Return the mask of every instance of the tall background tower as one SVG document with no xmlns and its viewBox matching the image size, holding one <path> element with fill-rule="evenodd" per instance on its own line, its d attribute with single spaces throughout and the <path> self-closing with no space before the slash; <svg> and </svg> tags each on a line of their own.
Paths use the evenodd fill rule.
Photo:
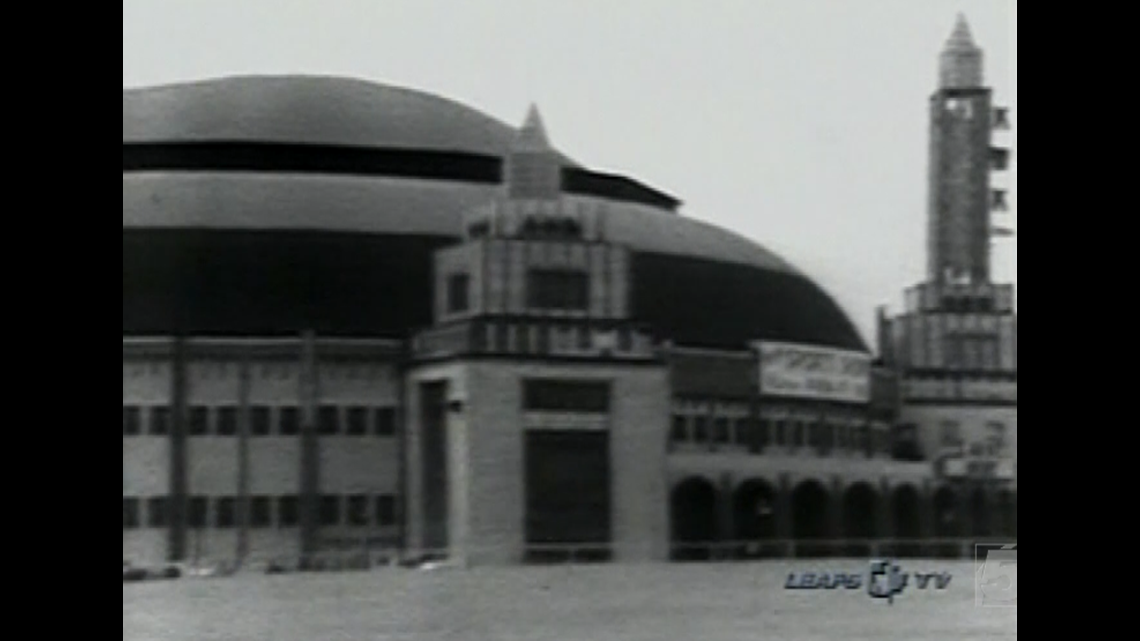
<svg viewBox="0 0 1140 641">
<path fill-rule="evenodd" d="M 939 86 L 930 99 L 930 131 L 928 229 L 928 281 L 941 283 L 958 282 L 986 283 L 990 281 L 990 208 L 995 203 L 990 187 L 990 172 L 999 152 L 991 149 L 991 135 L 995 119 L 991 104 L 991 91 L 983 82 L 983 53 L 974 43 L 967 24 L 961 15 L 939 59 Z"/>
<path fill-rule="evenodd" d="M 991 89 L 984 84 L 982 51 L 974 42 L 965 18 L 959 16 L 938 60 L 938 85 L 930 100 L 927 266 L 926 280 L 906 290 L 904 312 L 892 318 L 879 309 L 879 352 L 885 365 L 895 371 L 900 382 L 899 424 L 895 428 L 895 441 L 912 441 L 923 458 L 932 462 L 939 486 L 933 535 L 985 534 L 1002 526 L 988 521 L 986 505 L 993 501 L 1014 502 L 996 511 L 1005 518 L 1016 518 L 1016 324 L 1012 285 L 992 282 L 990 247 L 995 235 L 1009 233 L 993 225 L 994 215 L 1006 210 L 1005 191 L 991 187 L 992 174 L 1007 169 L 1009 151 L 993 144 L 994 132 L 1009 128 L 1007 110 L 993 107 Z"/>
</svg>

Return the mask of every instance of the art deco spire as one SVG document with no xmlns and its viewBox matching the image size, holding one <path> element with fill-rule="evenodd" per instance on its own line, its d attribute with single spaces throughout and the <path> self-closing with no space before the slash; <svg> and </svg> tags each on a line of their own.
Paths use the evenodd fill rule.
<svg viewBox="0 0 1140 641">
<path fill-rule="evenodd" d="M 954 28 L 940 56 L 940 87 L 944 89 L 979 88 L 983 86 L 982 63 L 982 50 L 975 45 L 964 15 L 959 14 Z"/>
<path fill-rule="evenodd" d="M 977 49 L 970 32 L 968 24 L 963 14 L 958 14 L 955 26 L 946 44 L 946 50 L 963 51 L 972 51 Z"/>
<path fill-rule="evenodd" d="M 537 107 L 532 104 L 528 110 L 525 121 L 511 145 L 506 161 L 506 183 L 509 197 L 517 199 L 553 199 L 558 197 L 561 191 L 561 162 L 557 153 L 550 145 Z"/>
<path fill-rule="evenodd" d="M 532 152 L 549 151 L 550 147 L 544 127 L 536 105 L 532 103 L 529 108 L 524 122 L 512 146 L 512 151 Z"/>
</svg>

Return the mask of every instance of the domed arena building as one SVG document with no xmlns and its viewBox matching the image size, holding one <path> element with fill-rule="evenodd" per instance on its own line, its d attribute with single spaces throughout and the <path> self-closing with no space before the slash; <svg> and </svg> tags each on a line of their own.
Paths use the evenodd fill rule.
<svg viewBox="0 0 1140 641">
<path fill-rule="evenodd" d="M 682 214 L 678 198 L 627 177 L 594 171 L 556 150 L 533 106 L 519 129 L 436 95 L 358 81 L 323 77 L 238 77 L 123 91 L 124 557 L 136 562 L 304 562 L 356 554 L 443 555 L 470 565 L 566 559 L 618 561 L 870 552 L 872 539 L 917 538 L 931 534 L 931 465 L 891 436 L 897 396 L 890 373 L 875 366 L 854 325 L 826 292 L 788 262 L 752 241 Z"/>
</svg>

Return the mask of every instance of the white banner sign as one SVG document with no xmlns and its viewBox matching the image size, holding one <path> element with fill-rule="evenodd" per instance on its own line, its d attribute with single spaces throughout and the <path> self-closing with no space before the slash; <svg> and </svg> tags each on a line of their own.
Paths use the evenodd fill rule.
<svg viewBox="0 0 1140 641">
<path fill-rule="evenodd" d="M 796 344 L 769 342 L 756 342 L 760 367 L 760 391 L 764 394 L 826 400 L 866 403 L 870 401 L 870 356 L 865 353 Z"/>
</svg>

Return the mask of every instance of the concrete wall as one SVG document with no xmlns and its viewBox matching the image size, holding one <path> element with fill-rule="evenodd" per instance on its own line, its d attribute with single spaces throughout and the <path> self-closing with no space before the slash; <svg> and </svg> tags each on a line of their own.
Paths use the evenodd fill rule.
<svg viewBox="0 0 1140 641">
<path fill-rule="evenodd" d="M 341 434 L 320 439 L 321 493 L 344 497 L 353 494 L 368 495 L 369 525 L 325 527 L 320 534 L 332 547 L 342 542 L 378 537 L 394 542 L 399 533 L 398 525 L 376 526 L 374 514 L 376 495 L 399 495 L 400 477 L 398 435 L 378 436 L 372 423 L 374 407 L 398 407 L 400 379 L 394 362 L 355 362 L 330 360 L 320 364 L 320 403 L 342 407 Z M 240 356 L 190 360 L 187 370 L 187 405 L 209 407 L 210 434 L 187 437 L 187 487 L 189 495 L 210 497 L 207 528 L 190 528 L 187 539 L 187 555 L 205 562 L 228 560 L 238 555 L 238 528 L 214 528 L 215 499 L 240 495 L 240 438 L 216 434 L 217 407 L 239 405 L 243 399 Z M 300 437 L 279 434 L 279 409 L 300 406 L 300 365 L 294 358 L 251 359 L 246 397 L 251 405 L 270 407 L 271 435 L 250 437 L 247 442 L 247 488 L 249 495 L 271 497 L 272 526 L 247 530 L 248 558 L 294 557 L 299 551 L 299 529 L 279 525 L 276 499 L 300 492 Z M 169 407 L 171 388 L 171 362 L 161 355 L 133 358 L 124 357 L 124 406 L 141 406 L 141 435 L 123 437 L 124 467 L 124 498 L 137 498 L 140 503 L 140 528 L 124 531 L 124 557 L 143 563 L 156 563 L 166 558 L 167 529 L 149 527 L 146 500 L 170 495 L 171 437 L 148 434 L 152 406 Z M 346 435 L 343 409 L 346 405 L 369 408 L 369 434 Z M 342 522 L 347 508 L 342 497 Z"/>
<path fill-rule="evenodd" d="M 450 541 L 453 555 L 471 564 L 500 564 L 520 562 L 524 549 L 525 499 L 523 453 L 524 428 L 521 383 L 524 378 L 538 376 L 612 381 L 610 422 L 612 469 L 613 540 L 616 560 L 664 559 L 668 534 L 667 491 L 664 472 L 665 442 L 670 406 L 665 368 L 644 366 L 492 361 L 476 361 L 419 368 L 409 376 L 408 407 L 418 407 L 418 383 L 442 379 L 449 381 L 449 401 L 455 402 L 456 411 L 448 412 L 450 507 Z M 420 494 L 419 417 L 410 413 L 408 446 L 409 534 L 414 547 L 422 540 Z"/>
<path fill-rule="evenodd" d="M 168 406 L 171 388 L 169 363 L 156 359 L 125 359 L 123 369 L 123 394 L 124 406 L 135 405 L 140 407 L 140 435 L 123 437 L 123 496 L 139 499 L 139 529 L 124 530 L 123 550 L 124 558 L 139 563 L 160 563 L 166 558 L 167 534 L 165 529 L 149 528 L 145 499 L 150 496 L 163 496 L 169 493 L 169 469 L 170 453 L 169 436 L 148 436 L 152 407 Z"/>
</svg>

